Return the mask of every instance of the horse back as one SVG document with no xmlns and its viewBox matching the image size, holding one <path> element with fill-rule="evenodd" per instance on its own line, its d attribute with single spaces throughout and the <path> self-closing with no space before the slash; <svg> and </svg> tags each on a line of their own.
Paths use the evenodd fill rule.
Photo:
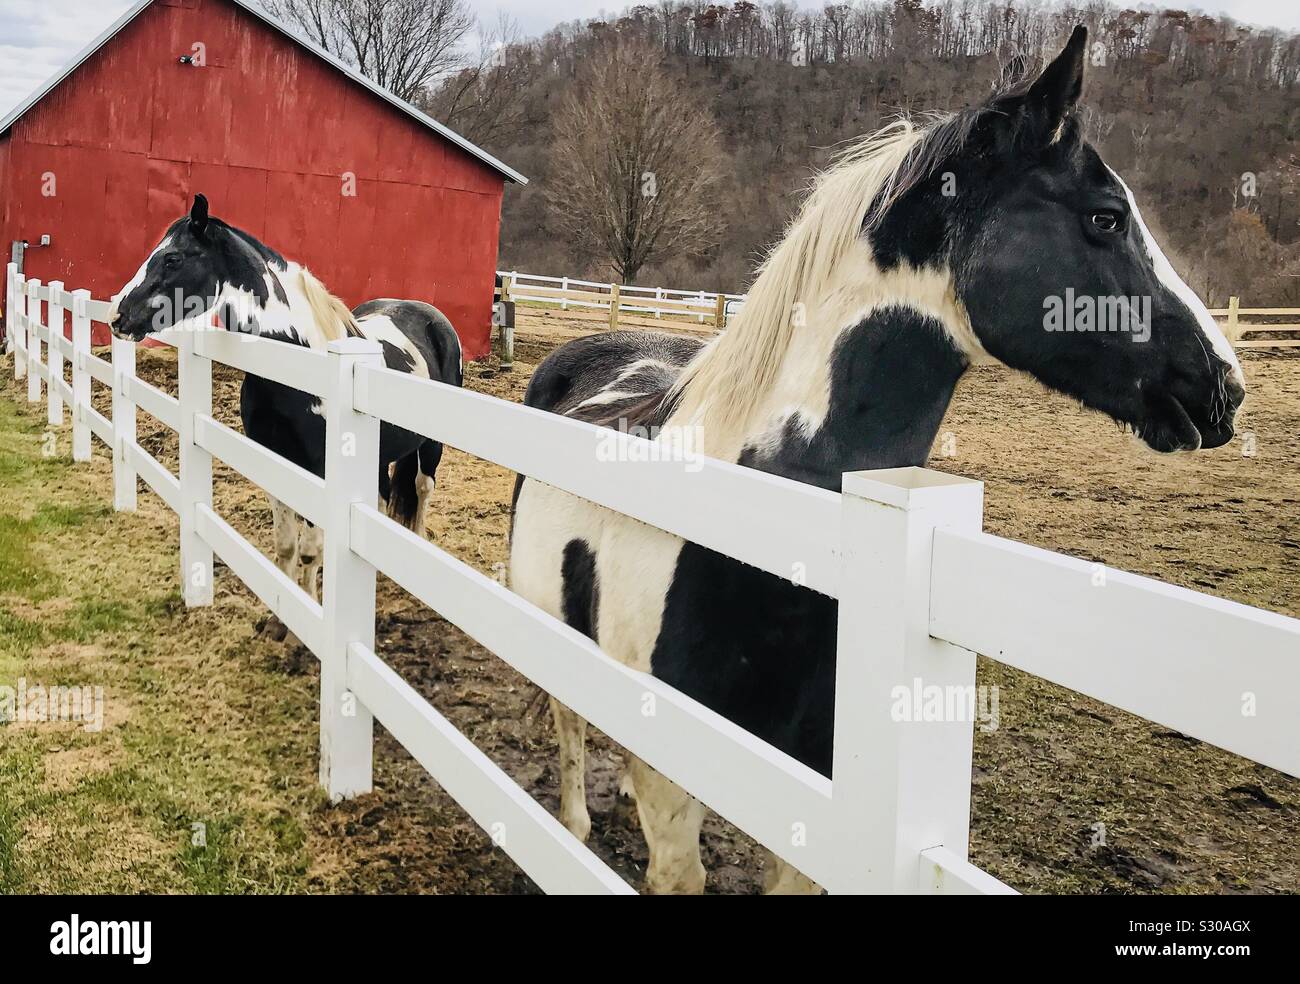
<svg viewBox="0 0 1300 984">
<path fill-rule="evenodd" d="M 536 368 L 523 400 L 529 406 L 613 427 L 637 408 L 644 408 L 635 416 L 644 416 L 652 405 L 658 407 L 683 368 L 704 345 L 699 339 L 653 332 L 616 331 L 578 338 L 557 348 Z M 629 423 L 647 423 L 640 419 Z"/>
<path fill-rule="evenodd" d="M 424 376 L 427 369 L 427 378 L 457 386 L 463 383 L 463 361 L 459 339 L 449 319 L 434 306 L 421 301 L 379 298 L 364 303 L 354 309 L 353 314 L 363 334 L 380 342 L 388 368 Z M 402 338 L 394 338 L 385 330 L 389 322 Z"/>
</svg>

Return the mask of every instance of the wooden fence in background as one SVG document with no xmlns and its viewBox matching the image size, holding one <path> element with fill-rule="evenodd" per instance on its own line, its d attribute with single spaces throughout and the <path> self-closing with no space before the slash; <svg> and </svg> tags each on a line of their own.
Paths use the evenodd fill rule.
<svg viewBox="0 0 1300 984">
<path fill-rule="evenodd" d="M 1300 348 L 1300 338 L 1270 337 L 1285 334 L 1300 335 L 1300 308 L 1240 308 L 1240 297 L 1230 296 L 1229 307 L 1209 310 L 1211 315 L 1224 321 L 1224 332 L 1231 344 L 1238 349 L 1272 348 Z M 1273 319 L 1282 317 L 1294 319 L 1291 323 L 1278 323 L 1240 320 L 1244 317 Z"/>
<path fill-rule="evenodd" d="M 499 295 L 501 299 L 565 312 L 568 317 L 586 317 L 606 321 L 612 330 L 622 324 L 654 325 L 666 318 L 688 325 L 693 323 L 710 330 L 719 330 L 744 300 L 742 295 L 594 282 L 566 277 L 553 277 L 509 271 L 497 271 L 501 284 Z"/>
<path fill-rule="evenodd" d="M 563 312 L 569 318 L 589 318 L 606 322 L 611 329 L 627 325 L 687 328 L 693 325 L 706 332 L 721 330 L 745 301 L 745 295 L 592 282 L 566 277 L 553 277 L 509 271 L 497 271 L 501 284 L 497 292 L 499 300 L 525 304 L 540 311 Z M 1300 337 L 1289 338 L 1285 335 L 1300 335 L 1300 308 L 1242 308 L 1238 296 L 1231 297 L 1227 308 L 1210 309 L 1210 314 L 1222 323 L 1225 334 L 1236 349 L 1300 348 Z M 1291 319 L 1279 324 L 1278 318 Z"/>
</svg>

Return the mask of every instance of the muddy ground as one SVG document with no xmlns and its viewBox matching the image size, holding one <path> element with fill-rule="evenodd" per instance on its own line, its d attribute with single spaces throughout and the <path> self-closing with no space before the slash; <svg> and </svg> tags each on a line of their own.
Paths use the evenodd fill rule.
<svg viewBox="0 0 1300 984">
<path fill-rule="evenodd" d="M 965 378 L 940 432 L 932 466 L 985 481 L 987 531 L 1295 616 L 1300 612 L 1300 358 L 1256 355 L 1244 361 L 1250 392 L 1238 439 L 1221 450 L 1174 458 L 1153 456 L 1107 421 L 1007 370 L 980 369 Z M 972 806 L 971 860 L 1024 892 L 1293 892 L 1300 888 L 1300 782 L 982 658 L 978 682 L 999 687 L 999 727 L 976 732 Z M 375 793 L 351 803 L 316 811 L 309 834 L 309 887 L 322 891 L 519 893 L 537 890 L 382 729 L 377 738 Z M 381 578 L 377 638 L 378 653 L 553 813 L 557 807 L 557 771 L 548 716 L 532 685 L 452 626 Z M 427 521 L 436 543 L 487 573 L 504 564 L 512 474 L 448 448 Z M 594 732 L 588 754 L 593 850 L 637 885 L 647 854 L 635 825 L 613 811 L 621 752 Z M 761 853 L 749 839 L 714 816 L 705 826 L 704 845 L 710 892 L 755 893 L 761 884 Z M 467 366 L 466 387 L 519 401 L 533 367 L 553 342 L 554 322 L 520 333 L 514 372 L 500 372 L 493 361 Z M 215 508 L 265 549 L 269 546 L 269 513 L 263 496 L 227 469 L 217 467 Z M 225 659 L 252 661 L 290 676 L 317 673 L 310 655 L 239 632 L 215 642 Z M 239 373 L 220 367 L 213 387 L 217 415 L 237 427 Z M 139 357 L 139 374 L 172 390 L 175 364 L 170 351 L 154 350 Z M 218 604 L 228 604 L 234 618 L 249 618 L 257 603 L 232 578 L 220 578 Z M 140 442 L 174 466 L 175 438 L 141 414 Z"/>
</svg>

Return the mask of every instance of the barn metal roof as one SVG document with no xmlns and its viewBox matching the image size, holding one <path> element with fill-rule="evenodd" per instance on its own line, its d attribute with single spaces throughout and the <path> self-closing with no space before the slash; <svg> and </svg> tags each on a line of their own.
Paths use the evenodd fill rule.
<svg viewBox="0 0 1300 984">
<path fill-rule="evenodd" d="M 296 43 L 390 104 L 480 160 L 512 182 L 526 184 L 528 179 L 481 148 L 368 78 L 318 46 L 295 33 L 248 0 L 228 0 Z M 137 0 L 130 8 L 85 48 L 61 71 L 51 78 L 0 121 L 0 136 L 6 133 L 12 125 L 75 71 L 83 63 L 146 9 L 155 0 Z"/>
</svg>

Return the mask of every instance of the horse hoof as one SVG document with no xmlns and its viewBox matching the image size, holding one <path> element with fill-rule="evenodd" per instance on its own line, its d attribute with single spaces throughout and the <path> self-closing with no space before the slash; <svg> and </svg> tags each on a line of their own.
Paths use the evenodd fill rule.
<svg viewBox="0 0 1300 984">
<path fill-rule="evenodd" d="M 589 837 L 592 824 L 589 816 L 584 810 L 583 814 L 567 818 L 561 818 L 562 823 L 580 842 L 585 843 Z"/>
<path fill-rule="evenodd" d="M 698 863 L 680 872 L 665 875 L 648 873 L 644 883 L 645 894 L 654 895 L 703 895 L 706 887 L 706 872 L 702 865 Z"/>
<path fill-rule="evenodd" d="M 284 662 L 284 670 L 290 675 L 302 675 L 308 673 L 314 660 L 314 656 L 309 649 L 297 642 L 291 633 L 288 639 L 295 640 L 288 652 Z"/>
<path fill-rule="evenodd" d="M 287 626 L 275 616 L 270 616 L 259 626 L 259 634 L 264 638 L 277 642 L 283 641 L 288 633 Z"/>
<path fill-rule="evenodd" d="M 639 819 L 637 813 L 636 803 L 633 797 L 621 792 L 615 796 L 614 804 L 609 815 L 609 825 L 614 828 L 634 830 L 639 828 Z"/>
</svg>

